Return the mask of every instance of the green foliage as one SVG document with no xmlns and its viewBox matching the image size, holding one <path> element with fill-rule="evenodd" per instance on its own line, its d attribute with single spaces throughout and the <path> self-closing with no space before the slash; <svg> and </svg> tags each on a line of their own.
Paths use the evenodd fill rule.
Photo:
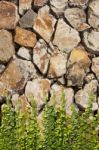
<svg viewBox="0 0 99 150">
<path fill-rule="evenodd" d="M 2 105 L 2 123 L 0 127 L 0 150 L 97 150 L 99 149 L 99 145 L 98 134 L 96 129 L 99 123 L 99 114 L 95 115 L 93 115 L 92 110 L 92 104 L 93 98 L 91 95 L 89 99 L 89 103 L 88 107 L 82 115 L 81 115 L 76 111 L 75 107 L 71 107 L 73 112 L 71 116 L 67 116 L 65 108 L 66 101 L 64 93 L 62 91 L 61 104 L 57 109 L 55 102 L 55 96 L 53 99 L 53 104 L 46 103 L 44 111 L 43 120 L 43 125 L 44 129 L 43 132 L 43 136 L 40 135 L 40 132 L 39 127 L 37 121 L 37 107 L 35 102 L 32 98 L 31 103 L 32 107 L 27 107 L 27 110 L 24 112 L 21 111 L 21 107 L 19 102 L 17 109 L 15 111 L 11 104 L 9 97 L 7 100 L 7 104 Z"/>
</svg>

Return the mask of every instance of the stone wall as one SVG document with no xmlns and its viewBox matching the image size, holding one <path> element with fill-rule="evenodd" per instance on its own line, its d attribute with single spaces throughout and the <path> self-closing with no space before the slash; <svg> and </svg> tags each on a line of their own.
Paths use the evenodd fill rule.
<svg viewBox="0 0 99 150">
<path fill-rule="evenodd" d="M 63 90 L 65 94 L 66 100 L 66 112 L 71 115 L 71 105 L 74 105 L 78 111 L 79 110 L 83 111 L 87 107 L 89 95 L 93 95 L 94 98 L 92 110 L 97 112 L 99 103 L 99 36 L 99 0 L 18 0 L 10 0 L 2 1 L 0 0 L 0 104 L 2 104 L 5 99 L 6 94 L 10 95 L 13 104 L 16 108 L 16 100 L 19 99 L 22 105 L 23 112 L 27 106 L 31 105 L 31 100 L 30 96 L 33 96 L 37 103 L 38 112 L 41 112 L 45 104 L 45 97 L 50 105 L 53 101 L 53 95 L 56 95 L 56 105 L 60 105 L 61 90 Z"/>
</svg>

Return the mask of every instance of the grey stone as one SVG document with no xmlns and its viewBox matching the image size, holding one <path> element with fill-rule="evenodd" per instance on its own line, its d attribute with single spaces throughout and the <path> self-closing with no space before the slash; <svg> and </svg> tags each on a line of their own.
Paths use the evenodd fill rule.
<svg viewBox="0 0 99 150">
<path fill-rule="evenodd" d="M 31 56 L 30 52 L 31 50 L 27 48 L 23 47 L 22 47 L 18 50 L 17 55 L 22 58 L 27 60 L 31 60 Z"/>
<path fill-rule="evenodd" d="M 68 0 L 60 0 L 62 1 L 58 0 L 50 0 L 51 8 L 54 13 L 58 16 L 59 16 L 63 15 L 65 10 L 68 5 Z"/>
<path fill-rule="evenodd" d="M 49 63 L 50 59 L 50 56 L 47 52 L 47 45 L 44 40 L 40 39 L 35 46 L 33 50 L 33 60 L 34 64 L 35 64 L 42 74 L 46 74 L 48 70 Z"/>
<path fill-rule="evenodd" d="M 65 17 L 71 25 L 73 27 L 79 31 L 82 31 L 87 29 L 91 27 L 86 23 L 86 14 L 83 9 L 77 8 L 69 8 L 65 10 Z"/>
<path fill-rule="evenodd" d="M 74 102 L 73 104 L 74 98 L 74 92 L 72 88 L 64 88 L 64 87 L 57 84 L 53 84 L 50 91 L 51 97 L 49 103 L 49 105 L 53 105 L 55 103 L 56 108 L 60 108 L 60 107 L 62 103 L 62 93 L 64 93 L 65 98 L 64 96 L 66 103 L 65 101 L 65 106 L 66 114 L 68 115 L 72 115 L 72 106 L 74 106 Z"/>
<path fill-rule="evenodd" d="M 89 5 L 88 16 L 88 21 L 90 25 L 94 28 L 98 28 L 99 26 L 99 1 L 97 0 L 92 0 Z"/>
<path fill-rule="evenodd" d="M 4 71 L 5 67 L 3 64 L 0 64 L 0 73 L 2 73 Z"/>
<path fill-rule="evenodd" d="M 69 2 L 70 6 L 79 7 L 85 9 L 87 7 L 89 0 L 69 0 Z"/>
<path fill-rule="evenodd" d="M 93 103 L 92 101 L 93 106 L 92 104 L 92 110 L 95 111 L 98 109 L 98 105 L 96 101 L 97 99 L 97 92 L 98 84 L 97 80 L 92 80 L 92 81 L 85 85 L 84 88 L 78 91 L 75 96 L 75 101 L 77 105 L 79 105 L 85 109 L 87 108 L 89 103 L 90 97 L 91 95 L 93 98 Z"/>
<path fill-rule="evenodd" d="M 91 32 L 86 31 L 85 33 L 84 31 L 84 39 L 83 39 L 88 51 L 94 54 L 95 54 L 99 55 L 99 32 L 98 32 L 94 30 L 89 31 Z"/>
<path fill-rule="evenodd" d="M 25 94 L 28 99 L 28 100 L 32 105 L 32 100 L 34 99 L 37 105 L 37 110 L 39 111 L 44 104 L 45 104 L 46 100 L 47 98 L 48 100 L 48 93 L 50 89 L 50 81 L 47 79 L 35 79 L 32 81 L 28 81 L 25 89 Z"/>
<path fill-rule="evenodd" d="M 32 28 L 34 23 L 34 21 L 36 18 L 37 14 L 31 9 L 29 10 L 20 18 L 19 23 L 22 28 Z"/>
</svg>

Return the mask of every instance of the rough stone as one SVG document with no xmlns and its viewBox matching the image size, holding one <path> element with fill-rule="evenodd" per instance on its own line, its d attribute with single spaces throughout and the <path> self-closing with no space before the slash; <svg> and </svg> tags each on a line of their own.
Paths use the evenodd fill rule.
<svg viewBox="0 0 99 150">
<path fill-rule="evenodd" d="M 17 27 L 16 30 L 15 38 L 15 42 L 20 45 L 28 47 L 34 47 L 34 46 L 36 43 L 36 34 L 30 31 L 23 29 L 19 27 Z"/>
<path fill-rule="evenodd" d="M 17 110 L 22 113 L 28 112 L 27 111 L 29 107 L 30 109 L 30 104 L 29 104 L 25 95 L 23 95 L 19 96 L 18 94 L 14 94 L 12 97 L 11 101 L 13 106 L 15 109 L 16 112 Z"/>
<path fill-rule="evenodd" d="M 37 8 L 43 7 L 48 1 L 49 0 L 34 0 L 34 7 Z"/>
<path fill-rule="evenodd" d="M 35 18 L 36 19 L 37 14 L 31 9 L 29 10 L 25 13 L 25 15 L 20 18 L 19 23 L 22 28 L 32 28 L 32 27 L 34 23 Z"/>
<path fill-rule="evenodd" d="M 65 23 L 63 19 L 59 19 L 58 22 L 54 38 L 53 44 L 57 46 L 58 46 L 58 48 L 62 51 L 63 51 L 67 52 L 71 50 L 75 47 L 77 46 L 80 41 L 80 37 L 78 32 L 74 29 L 69 26 L 69 25 Z"/>
<path fill-rule="evenodd" d="M 23 15 L 25 11 L 31 9 L 32 1 L 33 0 L 19 0 L 19 12 L 22 16 Z"/>
<path fill-rule="evenodd" d="M 98 80 L 99 80 L 99 57 L 95 57 L 97 58 L 93 58 L 92 61 L 92 70 L 95 74 Z"/>
<path fill-rule="evenodd" d="M 74 6 L 75 7 L 76 6 L 82 8 L 86 8 L 89 0 L 69 0 L 69 2 L 70 6 Z"/>
<path fill-rule="evenodd" d="M 19 91 L 23 89 L 25 85 L 25 80 L 23 74 L 21 70 L 17 65 L 16 61 L 14 61 L 10 62 L 10 63 L 7 67 L 3 73 L 2 75 L 1 73 L 0 80 L 0 87 L 1 95 L 5 94 L 4 93 L 3 91 L 9 91 L 11 92 L 15 91 Z"/>
<path fill-rule="evenodd" d="M 95 54 L 99 55 L 99 32 L 98 32 L 94 30 L 89 31 L 91 32 L 86 31 L 85 33 L 84 31 L 84 39 L 83 39 L 88 51 Z"/>
<path fill-rule="evenodd" d="M 53 54 L 50 58 L 50 64 L 48 73 L 48 77 L 51 78 L 55 78 L 63 76 L 66 72 L 66 67 L 67 59 L 67 55 L 63 53 L 59 52 L 57 52 Z"/>
<path fill-rule="evenodd" d="M 2 73 L 4 71 L 5 67 L 3 64 L 0 64 L 0 73 Z"/>
<path fill-rule="evenodd" d="M 86 52 L 84 47 L 83 46 L 79 46 L 75 48 L 74 48 L 71 53 L 67 64 L 67 74 L 66 76 L 68 80 L 68 85 L 71 86 L 77 86 L 81 87 L 83 85 L 83 81 L 85 76 L 88 71 L 89 73 L 89 67 L 91 62 L 88 56 L 88 53 Z"/>
<path fill-rule="evenodd" d="M 58 16 L 63 15 L 65 10 L 68 5 L 68 0 L 60 0 L 62 1 L 58 0 L 50 0 L 51 8 L 54 13 Z"/>
<path fill-rule="evenodd" d="M 33 79 L 38 78 L 38 75 L 36 70 L 32 62 L 30 61 L 20 59 L 16 58 L 16 62 L 18 66 L 21 70 L 23 75 L 26 80 L 30 80 Z"/>
<path fill-rule="evenodd" d="M 90 27 L 86 22 L 86 15 L 83 9 L 77 8 L 69 8 L 65 10 L 65 17 L 71 25 L 73 27 L 79 31 L 82 31 L 88 29 Z"/>
<path fill-rule="evenodd" d="M 95 79 L 95 77 L 93 73 L 88 73 L 90 74 L 87 74 L 85 78 L 85 82 L 89 83 L 90 81 Z"/>
<path fill-rule="evenodd" d="M 47 42 L 50 42 L 52 35 L 54 31 L 54 27 L 56 22 L 56 20 L 49 12 L 49 8 L 47 5 L 43 7 L 40 9 L 39 9 L 37 18 L 34 23 L 34 26 L 33 27 L 36 32 Z"/>
<path fill-rule="evenodd" d="M 33 60 L 34 64 L 35 64 L 42 74 L 46 74 L 48 70 L 50 56 L 47 52 L 47 46 L 44 40 L 40 39 L 37 43 L 33 50 Z"/>
<path fill-rule="evenodd" d="M 0 31 L 0 61 L 3 62 L 8 62 L 13 55 L 14 55 L 15 51 L 15 50 L 12 38 L 12 34 L 9 32 L 3 29 L 1 30 Z"/>
<path fill-rule="evenodd" d="M 88 21 L 90 25 L 94 28 L 95 28 L 99 27 L 99 1 L 97 0 L 92 0 L 89 5 L 88 16 Z"/>
<path fill-rule="evenodd" d="M 15 28 L 17 23 L 19 19 L 19 16 L 17 12 L 17 6 L 13 3 L 4 1 L 0 1 L 0 29 L 14 29 Z"/>
<path fill-rule="evenodd" d="M 31 56 L 30 52 L 31 50 L 24 47 L 22 47 L 18 50 L 17 55 L 22 58 L 27 60 L 31 60 Z"/>
<path fill-rule="evenodd" d="M 48 97 L 48 93 L 50 89 L 50 81 L 47 79 L 35 79 L 32 81 L 28 81 L 25 89 L 25 94 L 27 97 L 30 103 L 32 101 L 32 97 L 33 97 L 37 104 L 37 110 L 39 111 L 43 105 L 44 105 L 46 100 Z"/>
<path fill-rule="evenodd" d="M 59 84 L 54 84 L 51 88 L 50 94 L 51 92 L 51 97 L 49 103 L 50 105 L 54 103 L 53 99 L 55 96 L 55 102 L 56 108 L 59 108 L 62 102 L 61 100 L 62 94 L 63 91 L 64 93 L 66 102 L 65 107 L 67 115 L 72 115 L 72 111 L 71 108 L 73 104 L 74 106 L 73 102 L 74 96 L 74 92 L 72 88 L 65 88 L 62 86 L 57 85 Z"/>
<path fill-rule="evenodd" d="M 84 88 L 78 91 L 75 96 L 75 100 L 76 104 L 80 107 L 82 107 L 82 109 L 84 109 L 88 107 L 89 100 L 90 96 L 93 96 L 93 101 L 92 110 L 94 111 L 98 109 L 98 105 L 96 101 L 97 99 L 97 90 L 98 84 L 97 80 L 92 80 L 92 81 L 85 85 Z"/>
</svg>

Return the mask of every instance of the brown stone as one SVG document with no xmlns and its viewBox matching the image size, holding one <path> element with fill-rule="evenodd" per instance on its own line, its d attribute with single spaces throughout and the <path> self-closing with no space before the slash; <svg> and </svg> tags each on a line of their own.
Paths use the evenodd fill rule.
<svg viewBox="0 0 99 150">
<path fill-rule="evenodd" d="M 21 17 L 19 21 L 20 27 L 25 28 L 32 28 L 32 27 L 34 23 L 35 18 L 36 19 L 37 14 L 31 9 L 27 11 L 24 15 L 24 16 Z"/>
<path fill-rule="evenodd" d="M 6 63 L 4 62 L 8 62 L 13 55 L 15 54 L 15 50 L 14 45 L 12 38 L 12 34 L 9 32 L 3 29 L 1 30 L 0 31 L 0 61 Z"/>
<path fill-rule="evenodd" d="M 39 10 L 38 14 L 37 19 L 36 19 L 33 27 L 36 32 L 47 42 L 50 42 L 50 40 L 54 31 L 54 26 L 56 22 L 56 20 L 49 12 L 49 7 L 47 6 L 45 6 L 40 9 Z"/>
<path fill-rule="evenodd" d="M 79 46 L 75 48 L 74 48 L 71 53 L 67 64 L 67 74 L 66 76 L 68 80 L 68 85 L 76 86 L 76 85 L 81 87 L 83 85 L 83 81 L 85 76 L 88 71 L 89 73 L 89 67 L 91 62 L 88 56 L 88 53 L 86 52 L 84 47 L 83 46 Z"/>
<path fill-rule="evenodd" d="M 14 3 L 3 1 L 1 1 L 0 4 L 0 29 L 4 28 L 9 29 L 14 29 L 15 28 L 19 18 L 17 11 L 17 7 Z"/>
<path fill-rule="evenodd" d="M 15 42 L 20 45 L 28 47 L 34 47 L 34 46 L 36 42 L 36 34 L 33 33 L 33 32 L 23 29 L 19 27 L 17 27 L 16 30 L 15 38 Z"/>
<path fill-rule="evenodd" d="M 24 76 L 23 75 L 19 67 L 17 66 L 16 61 L 12 61 L 7 67 L 4 72 L 0 77 L 0 90 L 2 90 L 2 88 L 4 92 L 4 88 L 6 92 L 6 90 L 9 91 L 18 91 L 24 88 L 25 82 Z"/>
<path fill-rule="evenodd" d="M 55 45 L 62 51 L 64 51 L 68 53 L 70 51 L 75 47 L 77 46 L 80 41 L 80 37 L 78 32 L 74 29 L 72 28 L 66 23 L 65 22 L 63 19 L 59 19 L 57 25 L 55 34 L 53 42 L 54 46 Z"/>
<path fill-rule="evenodd" d="M 15 94 L 13 95 L 11 100 L 13 105 L 15 109 L 16 112 L 17 110 L 20 111 L 22 113 L 28 112 L 27 111 L 29 107 L 30 109 L 30 104 L 29 104 L 27 99 L 25 95 L 18 96 L 20 95 L 17 94 Z M 18 109 L 19 109 L 20 110 L 18 110 Z"/>
<path fill-rule="evenodd" d="M 31 9 L 32 1 L 33 0 L 19 0 L 19 12 L 22 16 L 26 10 Z"/>
<path fill-rule="evenodd" d="M 34 7 L 39 8 L 39 7 L 43 7 L 48 1 L 49 0 L 34 0 Z"/>
<path fill-rule="evenodd" d="M 68 55 L 59 52 L 55 53 L 51 56 L 50 60 L 50 64 L 48 73 L 48 77 L 51 78 L 56 78 L 62 76 L 66 73 L 66 68 L 67 56 Z"/>
</svg>

